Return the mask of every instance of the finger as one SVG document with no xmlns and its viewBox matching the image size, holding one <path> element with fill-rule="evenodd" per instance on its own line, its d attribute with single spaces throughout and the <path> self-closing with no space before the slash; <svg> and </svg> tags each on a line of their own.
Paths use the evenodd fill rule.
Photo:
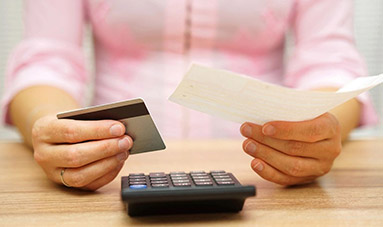
<svg viewBox="0 0 383 227">
<path fill-rule="evenodd" d="M 273 148 L 286 154 L 294 156 L 309 157 L 317 157 L 319 152 L 311 147 L 313 143 L 308 143 L 304 142 L 291 140 L 292 141 L 286 140 L 277 139 L 267 136 L 262 133 L 262 126 L 254 124 L 248 123 L 244 123 L 240 129 L 242 135 L 253 140 Z"/>
<path fill-rule="evenodd" d="M 288 155 L 302 157 L 307 157 L 319 159 L 324 160 L 329 159 L 333 159 L 339 155 L 342 148 L 342 144 L 336 139 L 330 139 L 319 141 L 314 143 L 301 141 L 291 140 L 286 140 L 278 139 L 266 136 L 262 133 L 262 126 L 254 124 L 251 127 L 248 123 L 244 123 L 241 127 L 240 131 L 243 136 L 250 138 L 258 142 L 273 148 L 284 153 Z"/>
<path fill-rule="evenodd" d="M 44 150 L 44 152 L 36 151 L 34 156 L 36 160 L 39 164 L 47 164 L 53 166 L 57 166 L 69 168 L 73 168 L 80 167 L 99 160 L 116 155 L 119 153 L 129 151 L 133 144 L 132 139 L 128 136 L 122 136 L 124 137 L 87 142 L 75 144 L 49 145 L 45 146 L 45 148 L 39 148 Z"/>
<path fill-rule="evenodd" d="M 340 153 L 342 148 L 342 144 L 336 140 L 328 139 L 329 140 L 324 140 L 313 143 L 291 140 L 283 141 L 285 140 L 280 140 L 272 142 L 267 141 L 263 142 L 257 141 L 274 149 L 284 153 L 285 155 L 300 157 L 317 159 L 318 160 L 332 160 L 337 157 Z"/>
<path fill-rule="evenodd" d="M 262 144 L 256 142 L 252 140 L 247 140 L 243 143 L 243 147 L 244 151 L 253 157 L 260 159 L 267 163 L 276 169 L 282 172 L 287 175 L 297 177 L 318 176 L 322 176 L 330 170 L 321 169 L 322 165 L 320 161 L 315 159 L 290 156 Z"/>
<path fill-rule="evenodd" d="M 98 161 L 82 167 L 78 168 L 69 168 L 65 169 L 65 173 L 63 174 L 63 178 L 66 183 L 72 187 L 80 188 L 85 186 L 115 169 L 122 163 L 126 160 L 128 156 L 128 152 L 124 152 L 114 156 L 104 159 Z M 60 177 L 60 173 L 63 168 L 56 168 L 57 176 Z M 61 183 L 61 178 L 60 181 Z"/>
<path fill-rule="evenodd" d="M 97 140 L 122 136 L 125 132 L 125 126 L 120 122 L 112 120 L 86 121 L 64 119 L 56 120 L 58 119 L 53 119 L 46 122 L 40 122 L 34 129 L 34 136 L 39 138 L 42 141 L 49 143 L 75 143 L 92 140 Z"/>
<path fill-rule="evenodd" d="M 277 170 L 265 162 L 259 159 L 255 159 L 251 162 L 251 166 L 254 171 L 260 176 L 266 180 L 282 185 L 288 186 L 291 185 L 303 184 L 312 182 L 315 178 L 316 177 L 299 177 L 289 176 Z"/>
<path fill-rule="evenodd" d="M 341 150 L 341 143 L 334 139 L 330 139 L 314 142 L 315 143 L 292 140 L 285 140 L 277 139 L 267 136 L 262 133 L 262 126 L 256 125 L 253 127 L 247 126 L 246 123 L 242 125 L 241 130 L 241 134 L 258 142 L 273 148 L 286 154 L 291 156 L 306 157 L 314 158 L 319 159 L 332 159 L 339 155 L 339 153 Z M 331 150 L 328 149 L 331 148 Z"/>
<path fill-rule="evenodd" d="M 262 128 L 262 132 L 264 135 L 279 139 L 288 140 L 293 140 L 309 142 L 315 142 L 327 139 L 340 134 L 340 128 L 339 124 L 337 120 L 331 113 L 326 113 L 314 119 L 305 121 L 297 122 L 275 121 L 266 123 Z"/>
<path fill-rule="evenodd" d="M 262 132 L 262 126 L 253 123 L 248 122 L 241 124 L 240 131 L 241 133 L 244 137 L 256 139 L 257 138 L 261 141 L 263 141 L 266 137 Z M 270 137 L 272 140 L 276 140 L 274 139 Z"/>
<path fill-rule="evenodd" d="M 94 191 L 109 183 L 116 178 L 116 177 L 122 168 L 123 167 L 123 163 L 121 163 L 117 168 L 106 174 L 100 178 L 99 178 L 82 188 L 82 189 L 87 190 Z"/>
</svg>

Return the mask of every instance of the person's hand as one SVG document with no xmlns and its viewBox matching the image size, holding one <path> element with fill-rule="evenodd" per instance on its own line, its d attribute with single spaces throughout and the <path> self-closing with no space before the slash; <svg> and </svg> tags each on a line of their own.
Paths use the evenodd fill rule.
<svg viewBox="0 0 383 227">
<path fill-rule="evenodd" d="M 283 185 L 291 185 L 308 183 L 313 181 L 318 177 L 330 172 L 334 159 L 340 154 L 342 146 L 341 139 L 340 126 L 336 117 L 329 113 L 326 113 L 312 120 L 299 122 L 288 122 L 280 121 L 268 122 L 262 126 L 246 122 L 242 125 L 240 130 L 243 136 L 248 137 L 243 143 L 243 150 L 254 158 L 251 163 L 251 168 L 264 179 Z"/>
<path fill-rule="evenodd" d="M 129 136 L 124 135 L 125 131 L 124 125 L 120 122 L 111 120 L 91 121 L 82 121 L 62 119 L 58 120 L 55 116 L 47 116 L 37 120 L 32 129 L 32 139 L 35 159 L 45 172 L 49 179 L 57 183 L 86 190 L 95 190 L 105 185 L 111 181 L 117 176 L 129 154 L 128 150 L 132 147 L 133 141 Z"/>
</svg>

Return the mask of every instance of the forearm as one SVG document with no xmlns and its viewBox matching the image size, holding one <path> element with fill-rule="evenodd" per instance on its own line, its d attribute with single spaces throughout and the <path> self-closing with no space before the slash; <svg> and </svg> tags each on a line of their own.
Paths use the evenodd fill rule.
<svg viewBox="0 0 383 227">
<path fill-rule="evenodd" d="M 354 98 L 354 99 L 351 100 L 337 107 L 330 111 L 333 115 L 335 115 L 339 122 L 341 126 L 341 134 L 342 142 L 346 140 L 351 131 L 358 126 L 360 117 L 361 105 L 358 100 Z"/>
<path fill-rule="evenodd" d="M 51 114 L 55 114 L 58 112 L 71 109 L 78 108 L 79 105 L 69 94 L 62 90 L 55 87 L 47 86 L 41 85 L 43 86 L 34 86 L 21 91 L 14 97 L 10 104 L 10 116 L 13 123 L 18 129 L 23 137 L 24 141 L 28 146 L 32 147 L 32 140 L 31 136 L 32 132 L 32 127 L 35 121 L 44 116 Z"/>
</svg>

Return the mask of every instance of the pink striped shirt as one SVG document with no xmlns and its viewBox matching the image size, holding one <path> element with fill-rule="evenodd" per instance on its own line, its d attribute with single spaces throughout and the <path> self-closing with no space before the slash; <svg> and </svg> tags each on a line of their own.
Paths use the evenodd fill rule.
<svg viewBox="0 0 383 227">
<path fill-rule="evenodd" d="M 191 138 L 240 136 L 239 125 L 214 118 L 205 114 L 186 109 L 167 100 L 169 96 L 181 79 L 188 65 L 192 61 L 237 72 L 270 82 L 299 89 L 311 89 L 317 87 L 340 86 L 358 76 L 366 76 L 365 66 L 355 48 L 352 32 L 352 0 L 237 0 L 76 0 L 27 0 L 25 14 L 26 33 L 25 38 L 15 50 L 9 62 L 6 83 L 6 90 L 3 100 L 4 121 L 11 124 L 7 111 L 9 103 L 16 93 L 27 87 L 39 84 L 55 86 L 68 92 L 80 103 L 84 103 L 86 87 L 94 82 L 94 95 L 91 104 L 100 104 L 137 97 L 141 97 L 145 100 L 162 134 L 167 138 Z M 91 25 L 94 38 L 95 60 L 95 75 L 91 76 L 86 72 L 82 47 L 83 30 L 86 23 Z M 361 124 L 372 124 L 378 120 L 368 95 L 358 97 L 363 104 Z M 290 31 L 294 38 L 294 47 L 289 57 L 285 59 L 284 48 L 286 33 Z"/>
</svg>

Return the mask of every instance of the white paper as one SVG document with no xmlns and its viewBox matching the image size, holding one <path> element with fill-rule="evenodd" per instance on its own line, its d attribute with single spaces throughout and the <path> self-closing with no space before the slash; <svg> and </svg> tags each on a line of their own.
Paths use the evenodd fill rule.
<svg viewBox="0 0 383 227">
<path fill-rule="evenodd" d="M 189 108 L 239 123 L 247 122 L 253 122 L 261 125 L 270 121 L 301 121 L 315 118 L 320 115 L 349 100 L 383 82 L 383 74 L 377 76 L 363 77 L 358 78 L 352 81 L 340 89 L 336 92 L 323 92 L 298 90 L 279 86 L 264 82 L 242 75 L 233 72 L 211 68 L 204 66 L 193 64 L 188 71 L 174 92 L 169 98 L 169 100 Z"/>
</svg>

